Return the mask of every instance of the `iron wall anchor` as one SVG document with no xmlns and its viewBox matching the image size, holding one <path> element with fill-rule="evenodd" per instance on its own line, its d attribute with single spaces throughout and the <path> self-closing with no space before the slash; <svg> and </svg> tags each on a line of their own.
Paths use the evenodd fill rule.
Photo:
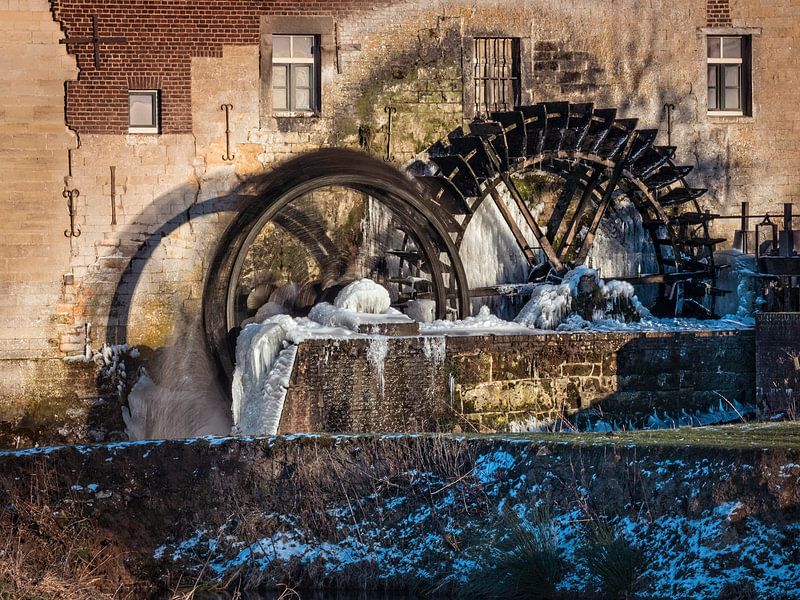
<svg viewBox="0 0 800 600">
<path fill-rule="evenodd" d="M 110 190 L 111 198 L 110 196 L 111 206 L 111 225 L 117 225 L 116 214 L 116 191 L 115 170 L 115 166 L 110 166 Z"/>
<path fill-rule="evenodd" d="M 69 238 L 72 237 L 78 237 L 82 234 L 80 228 L 75 226 L 76 208 L 76 203 L 75 201 L 79 195 L 79 190 L 75 189 L 66 189 L 62 192 L 62 196 L 67 199 L 67 203 L 69 214 L 70 224 L 69 228 L 64 231 L 64 235 Z"/>
<path fill-rule="evenodd" d="M 675 105 L 672 103 L 665 103 L 663 107 L 667 114 L 667 138 L 668 136 L 667 145 L 671 147 L 672 121 L 672 113 L 675 109 Z"/>
<path fill-rule="evenodd" d="M 394 157 L 391 152 L 391 144 L 393 127 L 393 116 L 397 111 L 396 107 L 392 106 L 386 106 L 384 109 L 388 115 L 387 130 L 386 146 L 386 150 L 384 158 L 385 161 L 393 161 Z"/>
<path fill-rule="evenodd" d="M 225 128 L 226 142 L 226 154 L 222 156 L 224 161 L 233 161 L 236 155 L 232 155 L 230 151 L 230 136 L 229 115 L 230 109 L 231 111 L 234 105 L 227 103 L 221 105 L 220 110 L 224 110 L 225 112 L 226 130 Z"/>
</svg>

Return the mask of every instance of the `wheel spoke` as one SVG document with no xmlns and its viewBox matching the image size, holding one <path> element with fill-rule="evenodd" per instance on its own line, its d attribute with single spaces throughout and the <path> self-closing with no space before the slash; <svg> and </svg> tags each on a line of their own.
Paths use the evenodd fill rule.
<svg viewBox="0 0 800 600">
<path fill-rule="evenodd" d="M 555 241 L 563 223 L 580 183 L 581 178 L 580 173 L 571 173 L 564 181 L 562 192 L 556 202 L 547 224 L 547 237 L 551 244 L 555 245 Z"/>
<path fill-rule="evenodd" d="M 582 241 L 581 246 L 575 260 L 576 264 L 583 264 L 585 261 L 592 246 L 593 241 L 600 223 L 607 209 L 611 203 L 614 191 L 617 187 L 623 173 L 624 168 L 624 164 L 630 152 L 634 136 L 630 135 L 625 145 L 621 157 L 616 164 L 607 183 L 600 203 L 594 215 L 586 235 Z"/>
<path fill-rule="evenodd" d="M 592 195 L 594 194 L 600 179 L 602 171 L 601 169 L 595 169 L 585 187 L 576 209 L 571 218 L 565 234 L 558 247 L 559 255 L 563 260 L 570 248 L 578 231 L 578 227 L 582 217 L 585 213 L 590 204 Z"/>
<path fill-rule="evenodd" d="M 527 224 L 530 229 L 536 238 L 542 250 L 553 268 L 560 272 L 564 269 L 560 259 L 546 236 L 542 231 L 507 171 L 501 174 L 501 179 L 505 184 Z"/>
</svg>

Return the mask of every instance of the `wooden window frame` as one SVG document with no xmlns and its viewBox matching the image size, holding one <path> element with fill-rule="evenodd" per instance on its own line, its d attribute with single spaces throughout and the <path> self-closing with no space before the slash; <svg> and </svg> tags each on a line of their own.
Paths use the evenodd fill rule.
<svg viewBox="0 0 800 600">
<path fill-rule="evenodd" d="M 290 39 L 290 48 L 292 48 L 296 37 L 313 37 L 312 56 L 307 58 L 289 57 L 273 57 L 272 67 L 273 73 L 276 67 L 286 68 L 286 109 L 280 109 L 273 107 L 273 111 L 276 116 L 312 116 L 319 113 L 318 99 L 320 94 L 318 89 L 319 73 L 319 36 L 314 34 L 296 33 L 289 34 L 281 33 L 274 33 L 272 37 L 285 37 Z M 296 108 L 296 76 L 298 66 L 310 66 L 309 97 L 309 108 Z M 276 89 L 273 83 L 273 91 Z"/>
</svg>

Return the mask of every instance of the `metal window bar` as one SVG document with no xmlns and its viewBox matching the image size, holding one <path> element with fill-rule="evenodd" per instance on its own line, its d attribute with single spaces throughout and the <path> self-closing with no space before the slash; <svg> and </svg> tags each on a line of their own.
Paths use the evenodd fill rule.
<svg viewBox="0 0 800 600">
<path fill-rule="evenodd" d="M 518 40 L 514 38 L 483 37 L 474 39 L 474 74 L 475 96 L 475 111 L 477 115 L 485 115 L 493 111 L 509 110 L 519 103 L 519 91 L 520 87 L 519 76 Z"/>
</svg>

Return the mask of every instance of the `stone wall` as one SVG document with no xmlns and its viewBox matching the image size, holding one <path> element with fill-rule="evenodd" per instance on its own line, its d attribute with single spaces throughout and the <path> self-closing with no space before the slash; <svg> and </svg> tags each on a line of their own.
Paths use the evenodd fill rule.
<svg viewBox="0 0 800 600">
<path fill-rule="evenodd" d="M 753 202 L 753 212 L 778 208 L 782 202 L 798 200 L 800 114 L 787 109 L 800 101 L 792 70 L 799 26 L 789 4 L 738 2 L 724 9 L 724 2 L 694 0 L 648 5 L 632 0 L 600 5 L 592 0 L 560 5 L 540 0 L 516 5 L 491 0 L 420 2 L 216 3 L 164 2 L 144 14 L 137 3 L 55 0 L 52 14 L 45 0 L 0 1 L 4 50 L 0 115 L 8 141 L 1 153 L 6 180 L 0 283 L 7 292 L 0 300 L 0 357 L 17 360 L 81 353 L 91 323 L 89 343 L 124 342 L 160 348 L 182 318 L 197 318 L 208 260 L 249 175 L 265 171 L 292 155 L 325 145 L 359 147 L 360 133 L 367 150 L 382 155 L 386 141 L 386 105 L 397 106 L 391 152 L 400 165 L 473 116 L 472 36 L 519 36 L 523 103 L 563 98 L 619 108 L 620 116 L 639 117 L 641 127 L 664 127 L 664 102 L 675 102 L 673 141 L 678 147 L 677 161 L 699 167 L 690 183 L 709 186 L 708 209 L 733 212 L 744 199 Z M 266 113 L 262 75 L 269 76 L 264 42 L 284 18 L 301 19 L 328 18 L 332 28 L 323 35 L 322 106 L 318 116 L 287 118 Z M 754 35 L 754 115 L 746 117 L 707 117 L 705 106 L 705 27 L 729 26 L 717 18 L 719 9 L 734 30 Z M 156 85 L 162 90 L 162 135 L 127 135 L 124 128 L 126 88 Z M 101 36 L 126 36 L 127 43 L 101 46 L 99 68 L 95 68 L 90 45 L 59 45 L 59 38 L 87 36 L 96 14 Z M 69 187 L 80 191 L 76 206 L 80 238 L 63 238 L 68 219 L 61 193 L 65 176 Z M 225 143 L 223 102 L 231 102 L 231 161 L 222 160 Z M 111 225 L 110 169 L 115 166 L 117 225 Z"/>
<path fill-rule="evenodd" d="M 0 193 L 0 365 L 0 431 L 9 422 L 14 422 L 21 431 L 40 426 L 36 419 L 26 418 L 32 414 L 47 414 L 58 419 L 61 427 L 69 428 L 74 424 L 66 411 L 80 406 L 81 382 L 59 358 L 73 348 L 61 346 L 56 330 L 71 312 L 77 296 L 69 278 L 64 278 L 79 247 L 78 238 L 67 238 L 63 232 L 70 227 L 66 202 L 62 194 L 68 169 L 68 153 L 76 147 L 76 138 L 64 122 L 64 82 L 78 77 L 75 60 L 59 42 L 63 36 L 46 0 L 31 0 L 23 2 L 0 2 L 0 167 L 2 174 Z M 14 445 L 15 439 L 6 439 L 0 432 L 2 446 Z"/>
<path fill-rule="evenodd" d="M 279 429 L 283 433 L 302 431 L 398 431 L 421 430 L 506 431 L 512 422 L 523 422 L 532 417 L 541 420 L 568 418 L 592 409 L 609 421 L 641 424 L 654 410 L 678 419 L 682 412 L 705 411 L 735 401 L 752 404 L 754 400 L 754 334 L 749 331 L 729 332 L 657 333 L 560 333 L 551 335 L 378 338 L 371 340 L 308 340 L 300 345 Z"/>
<path fill-rule="evenodd" d="M 770 413 L 785 414 L 796 420 L 800 415 L 800 313 L 770 313 L 757 315 L 756 320 L 756 391 L 757 399 Z"/>
</svg>

